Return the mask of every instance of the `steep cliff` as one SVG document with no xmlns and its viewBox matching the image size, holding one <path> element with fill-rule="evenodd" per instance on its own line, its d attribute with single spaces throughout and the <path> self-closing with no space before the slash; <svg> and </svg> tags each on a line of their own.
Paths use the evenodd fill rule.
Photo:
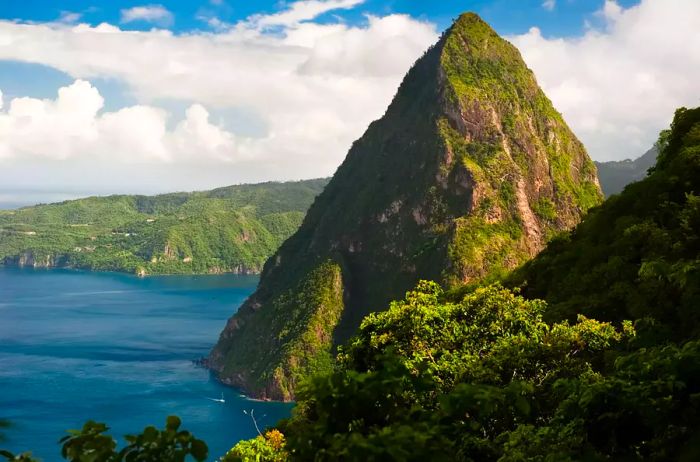
<svg viewBox="0 0 700 462">
<path fill-rule="evenodd" d="M 507 271 L 537 253 L 551 236 L 578 223 L 583 214 L 602 199 L 594 165 L 583 148 L 538 85 L 515 47 L 502 39 L 475 14 L 463 14 L 408 73 L 384 116 L 370 125 L 364 135 L 354 143 L 342 165 L 310 209 L 300 229 L 266 262 L 259 287 L 228 323 L 207 361 L 223 381 L 240 387 L 257 397 L 289 401 L 302 377 L 331 367 L 333 346 L 349 337 L 369 312 L 385 309 L 389 300 L 399 297 L 419 279 L 438 279 L 449 286 L 482 279 Z"/>
</svg>

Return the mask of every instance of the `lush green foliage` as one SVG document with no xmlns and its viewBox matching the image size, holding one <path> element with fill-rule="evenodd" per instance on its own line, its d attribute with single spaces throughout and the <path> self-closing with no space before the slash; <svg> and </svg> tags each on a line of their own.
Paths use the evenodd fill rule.
<svg viewBox="0 0 700 462">
<path fill-rule="evenodd" d="M 560 323 L 550 325 L 542 321 L 543 302 L 526 300 L 498 286 L 483 287 L 457 301 L 447 301 L 438 284 L 423 282 L 402 301 L 392 303 L 390 310 L 366 318 L 358 335 L 339 356 L 340 366 L 334 373 L 312 379 L 300 394 L 300 401 L 293 419 L 282 426 L 292 458 L 326 460 L 497 460 L 505 455 L 504 443 L 531 426 L 538 428 L 551 424 L 562 398 L 561 387 L 572 381 L 600 382 L 634 332 L 628 323 L 620 331 L 607 324 L 582 318 L 576 324 Z"/>
<path fill-rule="evenodd" d="M 162 431 L 152 426 L 146 427 L 142 433 L 137 435 L 127 435 L 125 438 L 127 445 L 117 452 L 117 442 L 110 436 L 104 433 L 109 429 L 105 424 L 92 421 L 86 422 L 81 430 L 68 430 L 69 435 L 59 440 L 62 445 L 61 454 L 64 459 L 73 462 L 183 462 L 187 460 L 205 461 L 208 454 L 208 448 L 205 442 L 196 438 L 189 432 L 185 430 L 180 430 L 181 420 L 175 416 L 169 416 L 166 420 L 166 426 Z M 5 451 L 0 451 L 0 455 L 11 461 L 30 462 L 38 462 L 28 453 L 15 455 Z"/>
<path fill-rule="evenodd" d="M 226 352 L 227 342 L 235 342 L 239 347 L 225 359 L 224 375 L 231 368 L 249 367 L 256 372 L 257 386 L 264 390 L 267 398 L 281 400 L 291 400 L 292 391 L 305 375 L 328 372 L 333 368 L 332 335 L 341 315 L 343 304 L 342 268 L 329 260 L 315 268 L 301 284 L 290 289 L 274 300 L 274 310 L 264 313 L 265 321 L 229 339 L 221 340 Z"/>
<path fill-rule="evenodd" d="M 242 441 L 232 448 L 221 460 L 223 462 L 283 462 L 287 460 L 289 456 L 286 450 L 286 444 L 284 435 L 277 430 L 273 429 L 253 439 Z"/>
<path fill-rule="evenodd" d="M 326 184 L 326 179 L 297 182 L 233 186 L 205 192 L 167 194 L 156 196 L 121 196 L 95 197 L 10 211 L 0 211 L 0 263 L 41 267 L 65 266 L 101 270 L 112 270 L 145 274 L 160 273 L 259 272 L 264 262 L 299 226 L 308 207 Z"/>
<path fill-rule="evenodd" d="M 649 335 L 652 342 L 658 337 L 680 339 L 696 338 L 700 332 L 700 201 L 700 189 L 700 108 L 691 110 L 679 109 L 670 131 L 663 133 L 659 143 L 661 150 L 658 165 L 647 178 L 627 186 L 622 193 L 612 196 L 600 207 L 593 210 L 573 232 L 561 236 L 544 251 L 510 278 L 510 285 L 522 285 L 525 296 L 546 299 L 550 306 L 548 319 L 573 318 L 580 313 L 602 320 L 612 320 L 650 318 L 642 332 Z"/>
</svg>

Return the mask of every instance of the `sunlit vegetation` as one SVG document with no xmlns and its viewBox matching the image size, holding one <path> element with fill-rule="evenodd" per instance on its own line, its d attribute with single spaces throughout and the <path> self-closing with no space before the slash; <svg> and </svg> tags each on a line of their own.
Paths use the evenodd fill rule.
<svg viewBox="0 0 700 462">
<path fill-rule="evenodd" d="M 661 135 L 659 162 L 650 176 L 594 209 L 579 227 L 551 243 L 543 253 L 505 279 L 505 284 L 473 285 L 447 291 L 435 282 L 423 281 L 385 311 L 367 316 L 355 336 L 339 350 L 335 365 L 301 381 L 293 416 L 251 440 L 239 442 L 224 457 L 224 461 L 348 460 L 451 461 L 640 461 L 697 460 L 700 454 L 700 319 L 698 315 L 700 203 L 694 193 L 700 186 L 700 109 L 678 110 L 671 129 Z M 79 442 L 87 431 L 96 440 L 105 428 L 91 422 L 64 440 L 64 456 L 74 457 L 88 446 Z M 143 437 L 127 439 L 134 454 L 144 454 Z M 332 303 L 333 299 L 309 289 L 309 302 Z M 99 449 L 116 454 L 115 443 L 108 439 Z M 164 441 L 155 430 L 147 430 L 149 441 Z M 321 283 L 334 271 L 332 265 L 319 274 Z M 159 452 L 160 460 L 180 460 L 166 452 Z M 187 439 L 191 453 L 196 457 L 193 440 Z"/>
<path fill-rule="evenodd" d="M 207 273 L 229 272 L 259 273 L 265 261 L 299 226 L 307 209 L 328 181 L 321 179 L 296 182 L 232 186 L 205 192 L 167 194 L 156 196 L 123 196 L 93 197 L 54 204 L 34 206 L 12 211 L 0 211 L 0 264 L 42 267 L 70 267 L 97 270 L 119 271 L 142 274 Z"/>
<path fill-rule="evenodd" d="M 237 374 L 252 364 L 250 383 L 273 398 L 298 400 L 291 417 L 236 445 L 223 457 L 223 461 L 501 461 L 700 461 L 700 108 L 678 110 L 670 129 L 660 135 L 658 161 L 648 176 L 597 206 L 600 192 L 588 178 L 590 162 L 580 164 L 582 179 L 570 175 L 572 159 L 550 151 L 556 194 L 534 201 L 533 212 L 545 222 L 555 222 L 563 211 L 589 212 L 573 230 L 558 233 L 537 256 L 515 270 L 502 263 L 504 248 L 521 251 L 515 244 L 522 235 L 517 216 L 504 209 L 514 201 L 512 185 L 498 189 L 488 205 L 501 207 L 506 218 L 492 224 L 479 215 L 453 222 L 458 239 L 439 250 L 453 254 L 451 264 L 464 262 L 490 270 L 464 285 L 451 278 L 436 282 L 421 280 L 401 298 L 367 315 L 353 335 L 334 352 L 332 335 L 342 325 L 348 285 L 368 282 L 360 272 L 348 277 L 350 265 L 361 266 L 362 258 L 375 258 L 395 242 L 378 232 L 371 256 L 357 257 L 333 230 L 347 222 L 334 222 L 319 208 L 311 208 L 311 220 L 265 265 L 265 273 L 278 275 L 274 283 L 263 284 L 234 321 L 253 325 L 239 337 L 222 335 L 219 353 L 224 373 Z M 201 460 L 207 456 L 206 444 L 179 429 L 179 420 L 170 417 L 164 431 L 149 427 L 140 435 L 127 437 L 127 445 L 118 452 L 104 425 L 91 422 L 62 440 L 64 458 L 74 461 Z M 528 74 L 516 67 L 507 86 L 493 79 L 504 70 L 487 60 L 491 34 L 471 15 L 456 27 L 475 27 L 468 34 L 482 39 L 472 59 L 486 59 L 475 78 L 484 80 L 487 96 L 501 102 L 517 96 Z M 462 160 L 486 178 L 506 159 L 492 146 L 470 146 L 452 139 L 451 127 L 444 127 L 445 142 L 455 141 L 453 154 L 472 149 Z M 443 64 L 449 81 L 457 75 L 448 98 L 479 97 L 460 69 L 475 64 L 456 57 Z M 532 123 L 563 123 L 542 93 L 526 99 L 548 117 Z M 412 258 L 428 258 L 438 252 L 437 238 L 420 235 Z M 391 291 L 409 278 L 388 271 L 370 285 Z M 437 216 L 449 209 L 448 201 L 429 187 L 425 200 L 434 205 Z M 322 231 L 333 237 L 332 250 L 324 255 L 312 226 L 315 220 Z M 356 223 L 359 203 L 379 199 L 360 196 L 339 213 Z M 342 176 L 318 200 L 333 205 L 343 181 Z M 364 154 L 362 145 L 378 142 L 371 127 L 350 156 Z M 505 120 L 505 131 L 520 124 L 517 114 Z M 10 460 L 30 461 L 32 456 L 0 453 Z M 368 168 L 367 163 L 345 164 L 340 170 Z M 513 48 L 492 51 L 516 60 Z M 300 247 L 306 251 L 306 260 L 290 259 Z M 578 141 L 558 135 L 560 143 L 574 147 Z M 382 299 L 366 289 L 362 302 Z M 458 34 L 445 47 L 457 47 Z M 236 341 L 240 346 L 232 353 L 227 348 Z M 391 269 L 398 274 L 405 268 L 397 264 Z M 177 239 L 172 248 L 186 248 Z M 447 231 L 436 225 L 436 236 Z"/>
</svg>

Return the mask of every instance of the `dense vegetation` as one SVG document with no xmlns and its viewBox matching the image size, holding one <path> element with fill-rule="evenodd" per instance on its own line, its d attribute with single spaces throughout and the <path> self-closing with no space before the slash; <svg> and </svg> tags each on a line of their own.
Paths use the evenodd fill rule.
<svg viewBox="0 0 700 462">
<path fill-rule="evenodd" d="M 658 147 L 654 147 L 635 160 L 626 159 L 621 161 L 595 162 L 601 187 L 606 197 L 621 192 L 628 184 L 643 179 L 647 174 L 648 170 L 654 166 L 658 155 Z"/>
<path fill-rule="evenodd" d="M 628 185 L 621 194 L 612 196 L 601 206 L 593 210 L 574 231 L 555 240 L 537 257 L 509 278 L 509 285 L 522 285 L 525 296 L 545 299 L 550 304 L 548 319 L 572 319 L 578 314 L 615 322 L 625 319 L 648 319 L 646 328 L 651 336 L 681 340 L 697 337 L 700 322 L 700 211 L 700 108 L 690 110 L 682 109 L 677 112 L 670 131 L 663 132 L 658 143 L 661 150 L 657 164 L 650 175 L 642 181 Z"/>
<path fill-rule="evenodd" d="M 602 459 L 608 456 L 668 460 L 688 436 L 688 427 L 698 425 L 698 405 L 692 397 L 700 391 L 700 368 L 686 366 L 700 359 L 700 343 L 636 351 L 634 330 L 629 322 L 617 327 L 582 317 L 575 323 L 545 323 L 541 316 L 547 305 L 540 301 L 529 301 L 497 286 L 484 287 L 451 302 L 434 283 L 423 283 L 402 302 L 392 304 L 391 310 L 366 319 L 359 334 L 340 356 L 341 365 L 335 373 L 313 379 L 303 391 L 294 418 L 279 427 L 288 439 L 286 450 L 300 460 L 469 460 L 473 461 L 576 460 L 586 457 Z M 667 431 L 670 420 L 677 425 L 676 431 Z"/>
<path fill-rule="evenodd" d="M 231 186 L 204 192 L 166 194 L 155 196 L 124 196 L 94 197 L 0 212 L 0 264 L 42 267 L 61 266 L 100 270 L 122 271 L 141 274 L 230 272 L 255 273 L 260 271 L 264 262 L 299 226 L 307 209 L 328 181 L 321 179 L 297 182 Z"/>
<path fill-rule="evenodd" d="M 698 460 L 700 449 L 700 203 L 694 192 L 700 190 L 700 109 L 678 110 L 670 131 L 661 134 L 659 162 L 648 178 L 627 188 L 593 211 L 576 229 L 551 243 L 544 252 L 506 279 L 509 285 L 522 285 L 523 295 L 501 286 L 472 286 L 446 292 L 435 283 L 424 282 L 385 312 L 366 317 L 358 334 L 340 353 L 335 371 L 311 378 L 301 390 L 293 418 L 277 425 L 285 440 L 263 437 L 236 445 L 230 453 L 251 461 L 261 454 L 271 454 L 259 460 L 397 460 L 533 461 L 616 460 Z"/>
<path fill-rule="evenodd" d="M 318 267 L 304 279 L 301 286 L 294 287 L 275 301 L 274 309 L 264 312 L 265 322 L 253 325 L 249 334 L 257 340 L 240 347 L 238 356 L 231 358 L 223 370 L 224 377 L 229 370 L 249 370 L 257 376 L 276 383 L 280 394 L 278 398 L 282 400 L 291 400 L 293 390 L 304 377 L 304 371 L 310 370 L 325 372 L 332 370 L 334 359 L 330 351 L 324 347 L 332 342 L 332 327 L 337 324 L 342 312 L 343 304 L 341 269 L 338 265 L 328 261 Z M 277 360 L 281 357 L 286 359 L 281 365 Z M 233 339 L 222 339 L 222 343 Z M 271 331 L 279 334 L 271 335 Z"/>
<path fill-rule="evenodd" d="M 577 227 L 554 238 L 538 256 L 493 284 L 475 282 L 461 287 L 443 287 L 436 282 L 422 281 L 400 301 L 391 302 L 388 310 L 367 316 L 354 336 L 338 352 L 336 365 L 317 353 L 339 313 L 336 308 L 345 302 L 338 288 L 344 267 L 328 259 L 318 264 L 307 285 L 289 286 L 270 315 L 274 334 L 290 335 L 291 342 L 277 336 L 279 350 L 269 354 L 307 349 L 290 358 L 318 361 L 317 374 L 304 377 L 297 390 L 298 403 L 291 418 L 251 440 L 240 442 L 223 457 L 225 461 L 347 460 L 462 461 L 691 461 L 700 460 L 700 176 L 700 110 L 678 109 L 670 129 L 660 135 L 658 162 L 649 175 L 593 209 Z M 114 442 L 107 441 L 107 459 L 80 457 L 105 428 L 91 422 L 64 442 L 64 454 L 75 460 L 112 460 L 114 454 L 136 454 L 132 460 L 178 460 L 184 449 L 197 458 L 204 446 L 188 434 L 176 455 L 169 448 L 173 429 L 166 428 L 166 436 L 154 429 L 128 440 L 128 448 L 116 453 Z M 287 315 L 306 322 L 286 324 Z M 586 192 L 567 190 L 569 198 Z M 271 259 L 269 268 L 282 264 L 278 259 Z"/>
<path fill-rule="evenodd" d="M 353 144 L 346 158 L 306 216 L 302 226 L 265 265 L 258 289 L 231 319 L 209 357 L 209 365 L 226 381 L 259 398 L 294 399 L 297 378 L 322 371 L 334 349 L 355 333 L 365 315 L 384 308 L 424 278 L 453 286 L 505 273 L 537 253 L 553 235 L 576 224 L 587 210 L 602 200 L 593 165 L 583 147 L 540 88 L 515 47 L 500 37 L 475 14 L 465 14 L 418 60 L 406 76 L 383 117 L 370 125 L 362 137 Z M 311 279 L 323 287 L 337 287 L 331 298 L 343 298 L 334 308 L 308 290 Z M 330 264 L 339 269 L 340 274 L 324 270 Z M 304 299 L 303 308 L 293 309 Z"/>
</svg>

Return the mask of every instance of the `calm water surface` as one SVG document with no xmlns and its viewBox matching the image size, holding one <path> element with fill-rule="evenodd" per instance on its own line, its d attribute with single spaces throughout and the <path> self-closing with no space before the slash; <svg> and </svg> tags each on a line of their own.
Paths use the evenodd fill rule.
<svg viewBox="0 0 700 462">
<path fill-rule="evenodd" d="M 150 423 L 162 427 L 167 415 L 176 414 L 182 418 L 184 427 L 209 443 L 210 460 L 214 460 L 239 440 L 257 435 L 252 422 L 242 411 L 254 409 L 260 425 L 269 425 L 290 414 L 291 405 L 246 400 L 235 390 L 218 384 L 206 370 L 194 366 L 191 360 L 204 356 L 216 340 L 226 320 L 255 288 L 258 278 L 247 276 L 173 276 L 140 278 L 114 273 L 96 273 L 65 270 L 20 270 L 0 267 L 0 417 L 12 422 L 0 447 L 14 451 L 31 450 L 45 461 L 61 460 L 58 441 L 66 429 L 79 427 L 87 419 L 107 422 L 120 443 L 124 434 L 137 432 Z M 223 404 L 206 399 L 220 397 L 222 392 L 227 402 Z"/>
</svg>

